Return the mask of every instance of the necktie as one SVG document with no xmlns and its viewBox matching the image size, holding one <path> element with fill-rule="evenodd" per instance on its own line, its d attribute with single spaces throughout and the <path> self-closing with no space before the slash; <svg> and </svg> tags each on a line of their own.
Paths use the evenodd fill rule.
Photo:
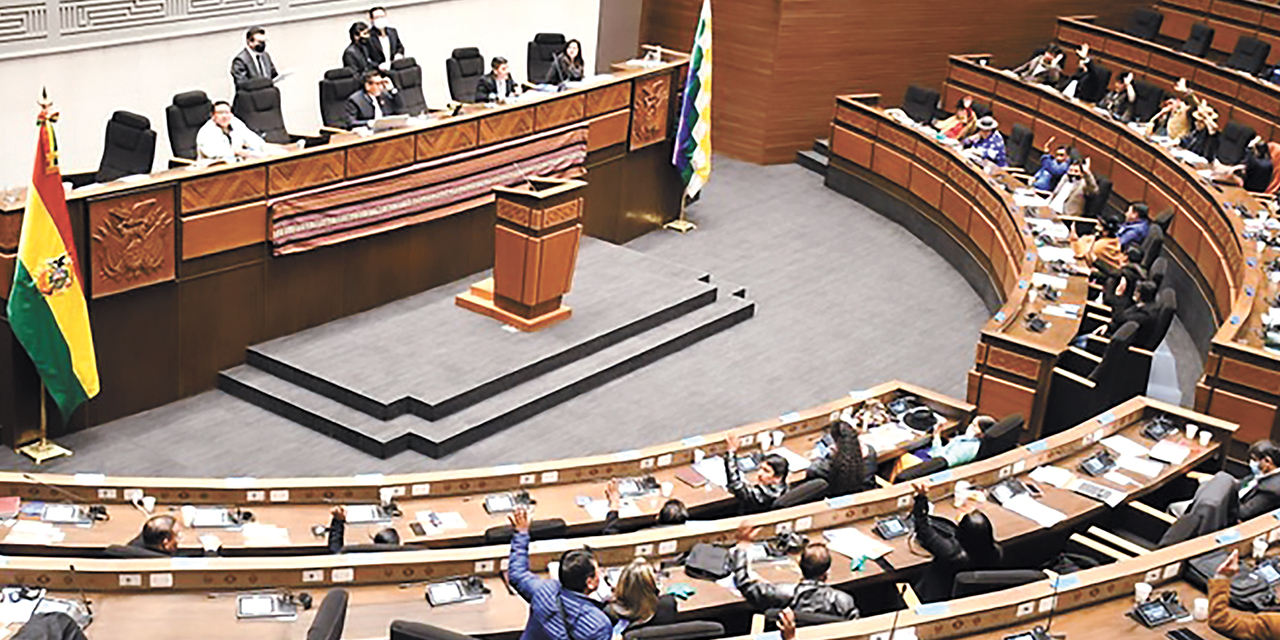
<svg viewBox="0 0 1280 640">
<path fill-rule="evenodd" d="M 254 55 L 257 65 L 260 77 L 266 77 L 265 69 L 263 63 L 261 55 Z"/>
</svg>

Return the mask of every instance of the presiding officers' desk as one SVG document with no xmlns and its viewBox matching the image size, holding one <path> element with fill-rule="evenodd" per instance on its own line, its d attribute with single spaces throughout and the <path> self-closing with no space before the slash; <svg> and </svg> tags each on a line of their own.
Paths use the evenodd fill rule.
<svg viewBox="0 0 1280 640">
<path fill-rule="evenodd" d="M 153 513 L 180 516 L 183 505 L 237 507 L 251 512 L 258 527 L 188 529 L 179 543 L 188 551 L 199 551 L 198 535 L 214 535 L 221 541 L 224 556 L 326 553 L 326 537 L 312 535 L 313 525 L 328 525 L 333 504 L 365 504 L 394 501 L 404 514 L 389 524 L 347 524 L 347 544 L 365 543 L 379 528 L 393 526 L 405 544 L 424 549 L 483 545 L 486 529 L 507 524 L 505 513 L 487 513 L 485 495 L 526 490 L 542 517 L 565 519 L 569 536 L 598 533 L 602 521 L 577 502 L 580 497 L 592 498 L 603 508 L 605 482 L 612 478 L 651 476 L 671 488 L 670 498 L 681 500 L 697 519 L 718 514 L 734 506 L 732 494 L 711 482 L 696 488 L 676 476 L 691 471 L 697 451 L 709 456 L 723 455 L 726 435 L 736 433 L 747 443 L 781 437 L 783 447 L 800 456 L 806 455 L 843 410 L 857 411 L 871 399 L 887 404 L 904 397 L 916 398 L 944 421 L 944 433 L 965 427 L 973 414 L 973 406 L 913 385 L 894 381 L 859 392 L 858 397 L 847 397 L 782 417 L 677 442 L 603 456 L 477 469 L 387 476 L 376 475 L 351 478 L 276 478 L 180 479 L 0 473 L 0 495 L 19 496 L 22 500 L 106 505 L 112 519 L 87 527 L 57 526 L 53 541 L 46 529 L 15 527 L 0 530 L 0 553 L 8 555 L 99 555 L 105 547 L 126 542 L 138 533 L 149 514 L 132 504 L 145 496 L 157 500 Z M 668 497 L 652 492 L 621 512 L 619 523 L 624 529 L 652 524 Z M 880 464 L 890 464 L 906 451 L 928 445 L 928 434 L 905 441 L 882 443 L 869 433 L 863 441 L 875 443 Z M 410 527 L 422 512 L 456 514 L 458 527 L 433 528 L 418 536 Z M 793 467 L 792 482 L 802 481 L 804 472 Z"/>
<path fill-rule="evenodd" d="M 156 637 L 198 620 L 202 638 L 243 638 L 249 623 L 268 637 L 295 638 L 305 634 L 305 621 L 289 624 L 236 621 L 233 591 L 283 587 L 312 591 L 315 597 L 327 587 L 349 587 L 352 596 L 344 633 L 351 638 L 382 637 L 392 619 L 420 620 L 469 634 L 508 633 L 524 627 L 526 603 L 506 589 L 498 575 L 508 552 L 506 546 L 293 558 L 237 558 L 75 561 L 74 578 L 65 559 L 11 557 L 0 569 L 0 580 L 10 584 L 37 584 L 68 592 L 76 580 L 95 600 L 96 621 L 91 629 L 94 639 Z M 929 476 L 925 481 L 937 515 L 955 517 L 956 509 L 950 497 L 959 481 L 986 488 L 1012 476 L 1025 480 L 1039 466 L 1052 464 L 1069 470 L 1102 447 L 1100 440 L 1117 435 L 1148 444 L 1139 433 L 1159 415 L 1169 416 L 1179 427 L 1171 442 L 1186 447 L 1187 455 L 1179 464 L 1163 465 L 1153 478 L 1130 473 L 1132 484 L 1098 483 L 1122 494 L 1116 504 L 1133 500 L 1204 463 L 1219 467 L 1236 426 L 1147 398 L 1135 398 L 1102 415 L 1056 435 L 984 460 Z M 635 557 L 671 558 L 700 542 L 723 543 L 733 539 L 738 517 L 580 540 L 551 540 L 532 543 L 531 567 L 541 572 L 565 550 L 590 545 L 603 566 L 620 566 Z M 766 536 L 791 531 L 814 537 L 829 529 L 852 527 L 869 537 L 878 516 L 906 511 L 911 505 L 912 487 L 901 484 L 750 517 Z M 1060 521 L 1042 524 L 991 502 L 983 508 L 993 522 L 997 538 L 1005 545 L 1028 543 L 1049 532 L 1061 533 L 1110 508 L 1103 502 L 1040 482 L 1044 494 L 1038 502 L 1061 513 Z M 898 579 L 931 561 L 927 554 L 912 550 L 906 537 L 886 542 L 891 551 L 878 562 L 862 562 L 856 571 L 843 558 L 833 562 L 832 583 L 851 587 Z M 492 592 L 483 602 L 431 608 L 423 601 L 423 582 L 479 574 Z M 681 607 L 683 617 L 707 616 L 724 607 L 741 606 L 741 599 L 730 590 L 708 582 L 692 580 L 676 567 L 667 581 L 693 583 L 697 593 Z M 1213 434 L 1207 446 L 1185 438 L 1180 425 L 1191 421 Z M 775 580 L 796 579 L 795 566 L 762 567 L 765 577 Z"/>
<path fill-rule="evenodd" d="M 323 145 L 230 165 L 171 170 L 75 190 L 67 196 L 94 331 L 102 391 L 70 424 L 70 431 L 99 424 L 213 388 L 218 371 L 243 362 L 247 345 L 286 335 L 444 284 L 493 266 L 493 186 L 514 186 L 535 175 L 582 176 L 586 182 L 583 221 L 587 234 L 621 244 L 679 215 L 681 184 L 670 158 L 688 55 L 662 50 L 661 62 L 615 65 L 613 74 L 596 77 L 562 92 L 533 94 L 500 106 L 466 106 L 458 116 L 432 118 L 409 127 L 362 137 L 342 133 Z M 10 448 L 38 425 L 38 377 L 6 325 L 0 332 L 0 437 Z M 0 282 L 11 280 L 22 214 L 21 205 L 0 212 Z M 50 420 L 52 436 L 60 433 L 60 421 Z"/>
<path fill-rule="evenodd" d="M 1225 57 L 1233 51 L 1240 37 L 1252 37 L 1271 44 L 1272 48 L 1266 64 L 1273 65 L 1280 62 L 1280 5 L 1263 0 L 1158 0 L 1154 8 L 1164 16 L 1161 24 L 1160 36 L 1181 42 L 1186 40 L 1194 24 L 1204 24 L 1216 30 L 1210 49 Z"/>
</svg>

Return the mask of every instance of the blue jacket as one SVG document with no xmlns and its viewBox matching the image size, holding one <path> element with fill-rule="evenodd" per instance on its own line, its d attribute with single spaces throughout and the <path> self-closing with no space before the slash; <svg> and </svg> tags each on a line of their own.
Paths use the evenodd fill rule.
<svg viewBox="0 0 1280 640">
<path fill-rule="evenodd" d="M 563 588 L 557 580 L 540 579 L 531 572 L 529 566 L 529 533 L 517 532 L 512 539 L 508 565 L 508 575 L 511 585 L 530 605 L 528 620 L 520 640 L 569 640 L 562 620 L 567 620 L 572 631 L 572 640 L 611 640 L 612 626 L 606 614 L 593 602 L 584 595 Z"/>
<path fill-rule="evenodd" d="M 1044 191 L 1053 191 L 1062 177 L 1066 174 L 1069 167 L 1069 162 L 1058 162 L 1049 152 L 1042 155 L 1040 167 L 1033 179 L 1033 188 Z"/>
<path fill-rule="evenodd" d="M 1134 243 L 1141 244 L 1147 236 L 1149 231 L 1149 220 L 1143 219 L 1139 219 L 1133 222 L 1125 222 L 1119 229 L 1117 236 L 1121 243 L 1122 248 L 1126 249 Z"/>
</svg>

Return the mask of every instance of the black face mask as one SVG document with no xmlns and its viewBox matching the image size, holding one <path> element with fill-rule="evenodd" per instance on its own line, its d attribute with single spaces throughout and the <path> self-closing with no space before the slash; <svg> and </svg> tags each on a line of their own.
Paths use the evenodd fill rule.
<svg viewBox="0 0 1280 640">
<path fill-rule="evenodd" d="M 266 49 L 266 42 L 259 42 L 252 47 L 253 50 L 258 53 L 264 53 Z"/>
</svg>

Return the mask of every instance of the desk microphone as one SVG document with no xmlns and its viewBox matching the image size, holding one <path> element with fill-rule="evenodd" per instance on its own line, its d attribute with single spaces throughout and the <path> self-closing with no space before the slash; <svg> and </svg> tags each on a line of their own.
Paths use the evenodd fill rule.
<svg viewBox="0 0 1280 640">
<path fill-rule="evenodd" d="M 21 474 L 23 478 L 49 489 L 58 494 L 73 505 L 84 501 L 74 494 L 62 488 L 42 481 L 25 472 Z M 99 504 L 87 507 L 87 514 L 91 520 L 98 521 L 104 521 L 110 519 L 105 505 Z"/>
<path fill-rule="evenodd" d="M 904 605 L 903 609 L 896 610 L 892 620 L 890 630 L 886 640 L 895 640 L 895 635 L 898 622 L 901 611 L 907 607 L 905 600 L 905 591 L 909 586 L 905 583 L 897 590 Z"/>
<path fill-rule="evenodd" d="M 1066 635 L 1055 636 L 1051 634 L 1051 627 L 1058 603 L 1058 599 L 1060 588 L 1061 576 L 1059 575 L 1052 578 L 1053 589 L 1052 602 L 1048 618 L 1042 634 L 1041 638 L 1048 640 L 1066 639 Z"/>
<path fill-rule="evenodd" d="M 520 166 L 518 162 L 513 162 L 512 164 L 517 170 L 524 181 L 531 191 L 536 191 L 536 187 L 532 183 L 528 177 Z"/>
<path fill-rule="evenodd" d="M 79 581 L 77 572 L 74 566 L 69 564 L 69 576 L 79 595 L 80 600 L 85 610 L 86 620 L 81 628 L 87 628 L 93 619 L 93 613 L 91 607 L 91 602 L 88 598 Z"/>
</svg>

